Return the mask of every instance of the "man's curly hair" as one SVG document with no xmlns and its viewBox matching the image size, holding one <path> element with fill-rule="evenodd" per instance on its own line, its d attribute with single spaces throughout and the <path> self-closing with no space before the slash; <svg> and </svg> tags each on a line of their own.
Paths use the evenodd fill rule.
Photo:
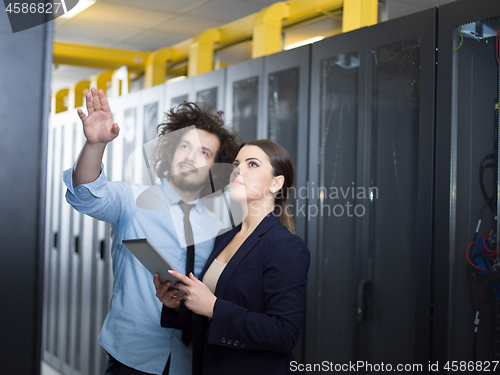
<svg viewBox="0 0 500 375">
<path fill-rule="evenodd" d="M 157 128 L 158 134 L 158 141 L 153 156 L 153 162 L 157 176 L 161 179 L 169 176 L 174 153 L 182 137 L 183 132 L 172 133 L 178 130 L 194 125 L 198 129 L 204 130 L 217 136 L 220 142 L 220 146 L 216 154 L 214 163 L 233 163 L 238 151 L 241 142 L 237 133 L 229 130 L 224 127 L 223 115 L 222 111 L 215 112 L 213 108 L 203 104 L 199 104 L 191 102 L 183 102 L 183 103 L 169 110 L 165 115 L 165 122 L 161 123 Z"/>
</svg>

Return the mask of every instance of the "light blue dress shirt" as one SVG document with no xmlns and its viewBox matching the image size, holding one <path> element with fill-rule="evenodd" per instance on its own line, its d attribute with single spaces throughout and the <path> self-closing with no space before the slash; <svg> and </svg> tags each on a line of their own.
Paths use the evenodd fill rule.
<svg viewBox="0 0 500 375">
<path fill-rule="evenodd" d="M 112 245 L 113 291 L 109 312 L 106 318 L 98 341 L 105 350 L 120 362 L 130 367 L 147 373 L 162 374 L 169 356 L 171 354 L 170 375 L 192 375 L 192 348 L 181 341 L 181 331 L 160 327 L 162 304 L 157 298 L 152 275 L 122 244 L 122 239 L 148 238 L 179 271 L 184 272 L 187 252 L 183 226 L 183 213 L 178 203 L 182 198 L 165 178 L 160 185 L 155 187 L 157 201 L 152 200 L 155 210 L 137 207 L 137 198 L 149 188 L 141 185 L 107 181 L 101 164 L 101 174 L 94 182 L 73 187 L 72 178 L 73 168 L 64 171 L 63 179 L 67 188 L 66 199 L 77 211 L 111 224 Z M 200 273 L 213 248 L 214 240 L 222 226 L 217 217 L 204 207 L 197 198 L 190 215 L 195 244 L 195 276 Z"/>
</svg>

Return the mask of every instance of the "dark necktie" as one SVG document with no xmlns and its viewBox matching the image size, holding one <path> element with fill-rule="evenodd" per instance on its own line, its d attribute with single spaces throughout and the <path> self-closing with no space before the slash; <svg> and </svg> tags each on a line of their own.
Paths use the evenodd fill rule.
<svg viewBox="0 0 500 375">
<path fill-rule="evenodd" d="M 188 277 L 191 272 L 194 274 L 194 240 L 192 228 L 191 224 L 189 220 L 189 216 L 190 210 L 196 205 L 192 204 L 188 204 L 181 201 L 179 204 L 184 214 L 184 227 L 185 237 L 187 248 L 186 266 L 185 273 Z"/>
<path fill-rule="evenodd" d="M 191 224 L 189 220 L 189 213 L 191 209 L 195 206 L 194 204 L 190 205 L 182 201 L 178 203 L 184 213 L 184 227 L 186 243 L 187 247 L 186 266 L 186 274 L 189 278 L 189 273 L 194 273 L 194 240 L 192 228 Z M 182 340 L 185 345 L 189 345 L 192 339 L 192 334 L 191 330 L 182 330 Z"/>
</svg>

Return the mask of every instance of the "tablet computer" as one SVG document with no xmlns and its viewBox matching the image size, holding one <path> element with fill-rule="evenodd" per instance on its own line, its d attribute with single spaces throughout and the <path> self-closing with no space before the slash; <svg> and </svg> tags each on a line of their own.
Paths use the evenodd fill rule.
<svg viewBox="0 0 500 375">
<path fill-rule="evenodd" d="M 154 275 L 158 272 L 161 282 L 163 283 L 169 280 L 174 284 L 180 281 L 170 274 L 167 270 L 175 270 L 175 268 L 168 260 L 148 239 L 144 238 L 138 239 L 126 239 L 121 241 L 141 263 Z M 187 294 L 184 292 L 179 290 L 178 295 L 182 295 Z"/>
</svg>

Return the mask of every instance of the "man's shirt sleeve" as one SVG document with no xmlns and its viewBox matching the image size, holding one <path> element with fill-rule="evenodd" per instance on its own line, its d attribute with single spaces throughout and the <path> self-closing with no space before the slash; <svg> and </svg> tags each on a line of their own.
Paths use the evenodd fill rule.
<svg viewBox="0 0 500 375">
<path fill-rule="evenodd" d="M 101 172 L 98 178 L 94 181 L 90 183 L 80 185 L 76 187 L 73 186 L 73 174 L 74 166 L 63 172 L 63 180 L 67 188 L 66 197 L 67 202 L 79 212 L 90 216 L 113 224 L 117 223 L 122 212 L 126 193 L 125 188 L 118 183 L 111 183 L 107 181 L 104 171 L 104 167 L 101 162 Z"/>
</svg>

